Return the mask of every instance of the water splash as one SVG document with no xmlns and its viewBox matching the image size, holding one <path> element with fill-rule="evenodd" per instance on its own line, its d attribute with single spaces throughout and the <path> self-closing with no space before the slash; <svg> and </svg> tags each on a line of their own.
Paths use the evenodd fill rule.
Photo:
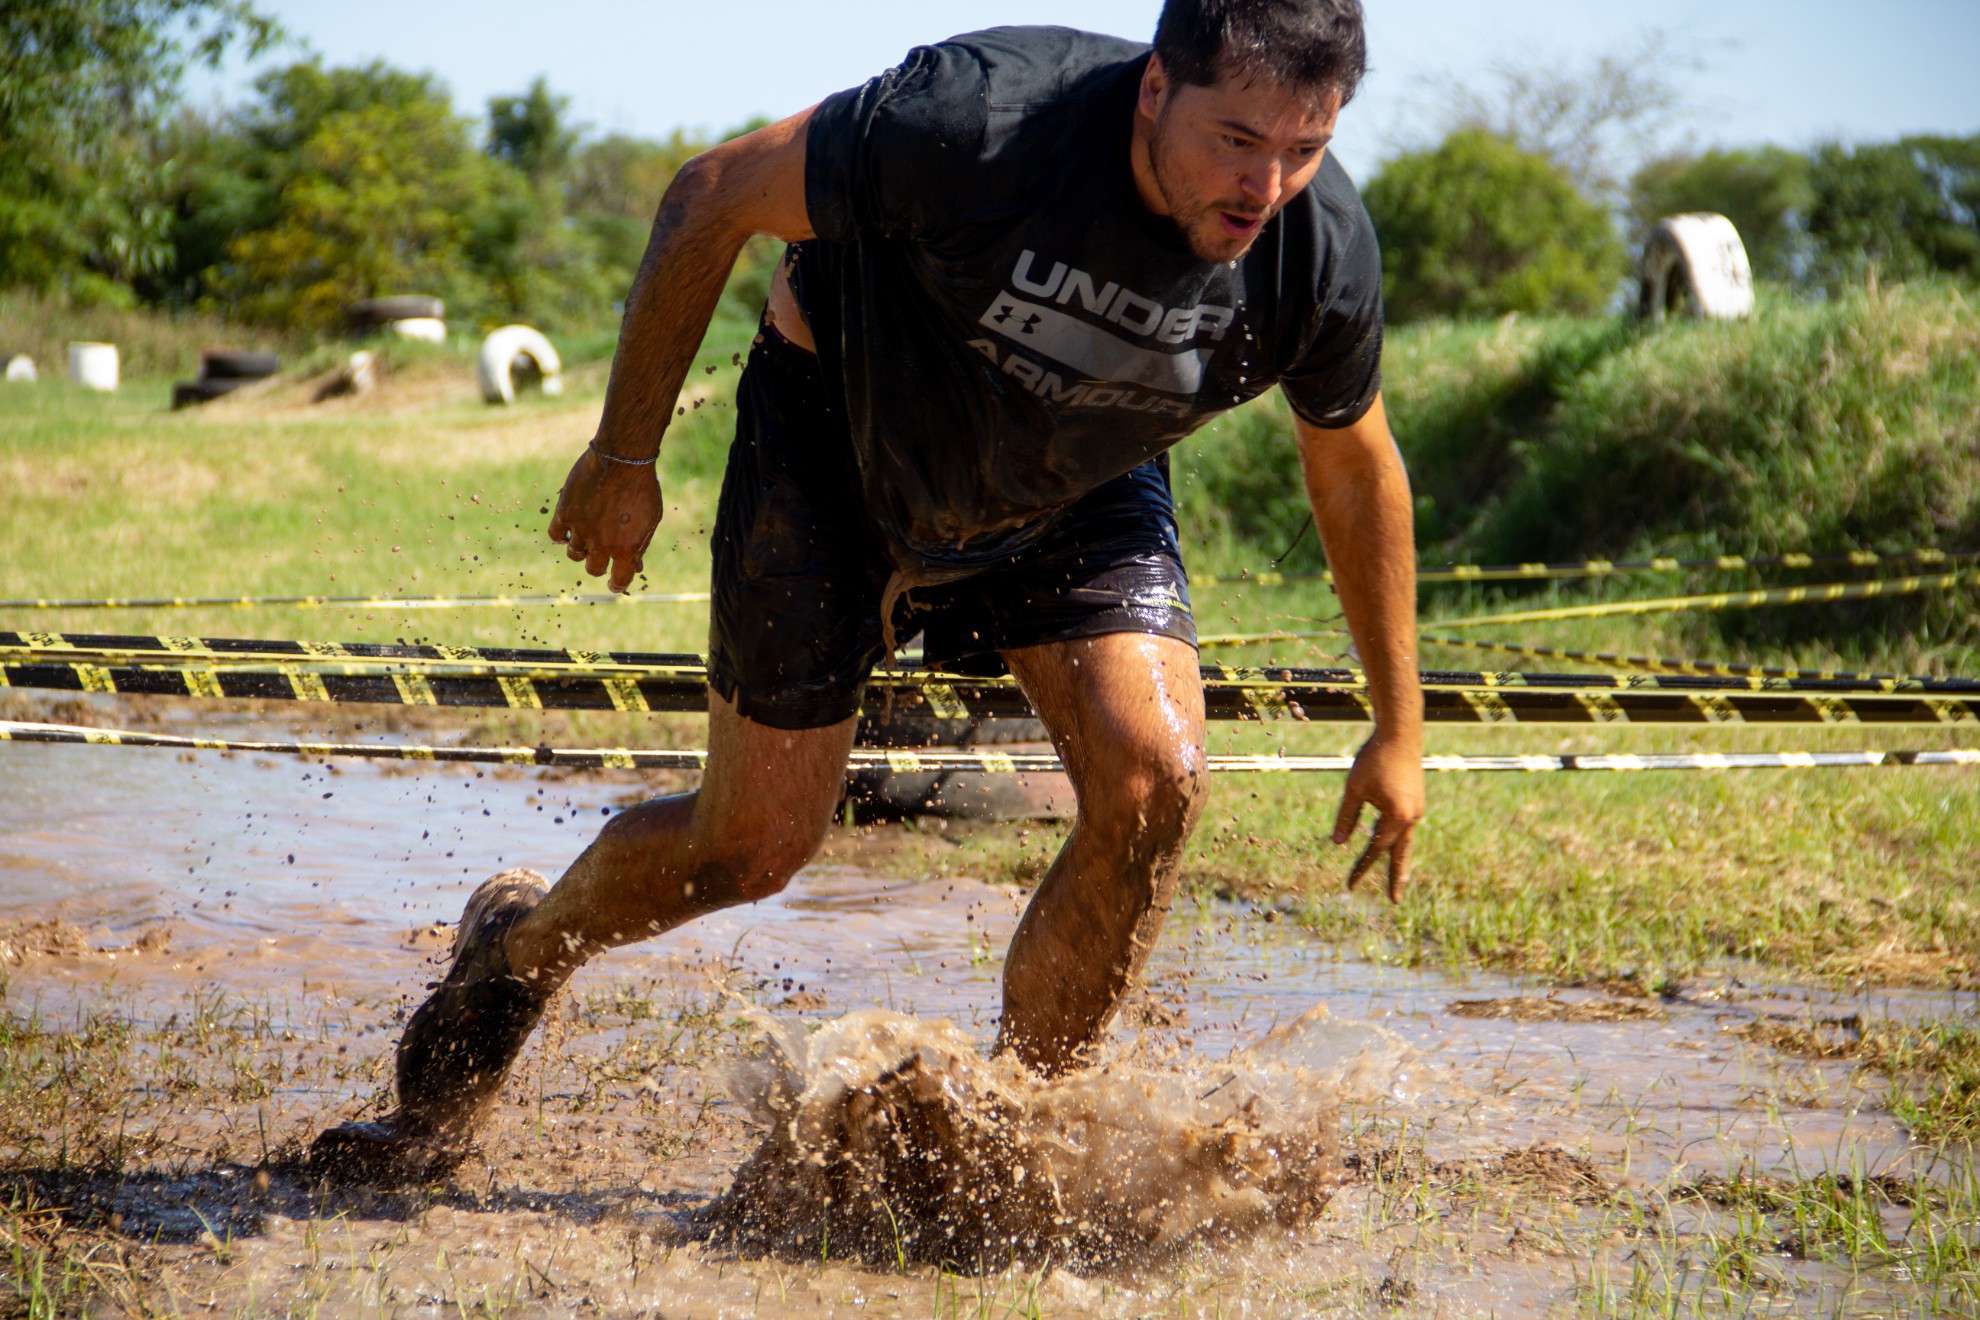
<svg viewBox="0 0 1980 1320">
<path fill-rule="evenodd" d="M 1239 1236 L 1267 1226 L 1296 1227 L 1321 1213 L 1341 1179 L 1336 1138 L 1340 1103 L 1388 1096 L 1405 1083 L 1414 1052 L 1380 1028 L 1336 1022 L 1320 1007 L 1223 1060 L 1110 1061 L 1062 1079 L 1042 1080 L 1006 1056 L 987 1060 L 957 1027 L 876 1009 L 850 1013 L 808 1035 L 802 1022 L 751 1010 L 764 1049 L 730 1066 L 727 1088 L 767 1132 L 711 1215 L 741 1246 L 815 1254 L 822 1250 L 886 1262 L 1060 1261 L 1096 1264 L 1155 1254 L 1201 1238 Z"/>
</svg>

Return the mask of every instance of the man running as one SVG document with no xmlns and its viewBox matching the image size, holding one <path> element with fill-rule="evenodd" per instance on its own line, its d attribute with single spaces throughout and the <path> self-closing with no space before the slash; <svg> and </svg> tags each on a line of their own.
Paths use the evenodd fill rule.
<svg viewBox="0 0 1980 1320">
<path fill-rule="evenodd" d="M 692 160 L 667 190 L 630 296 L 598 433 L 570 471 L 549 534 L 618 592 L 637 574 L 663 509 L 654 460 L 680 390 L 741 245 L 759 233 L 791 243 L 738 389 L 738 419 L 713 537 L 709 760 L 699 791 L 648 802 L 614 817 L 552 889 L 526 871 L 484 882 L 463 913 L 451 972 L 410 1021 L 397 1058 L 399 1109 L 384 1121 L 333 1128 L 314 1147 L 323 1165 L 409 1172 L 443 1168 L 461 1153 L 550 997 L 589 956 L 778 892 L 822 843 L 839 801 L 865 679 L 898 640 L 921 632 L 929 665 L 968 670 L 1007 665 L 1050 730 L 1077 793 L 1076 826 L 1029 904 L 1007 954 L 999 1046 L 1047 1074 L 1080 1064 L 1146 960 L 1171 903 L 1183 850 L 1207 791 L 1202 690 L 1165 450 L 1210 419 L 1278 383 L 1290 402 L 1311 505 L 1377 718 L 1347 780 L 1333 839 L 1347 842 L 1365 805 L 1379 814 L 1348 884 L 1385 856 L 1390 899 L 1404 888 L 1413 829 L 1424 808 L 1410 492 L 1379 396 L 1380 266 L 1375 236 L 1351 183 L 1325 150 L 1366 65 L 1359 0 L 1167 0 L 1152 47 L 1060 28 L 999 28 L 916 49 L 898 68 Z"/>
</svg>

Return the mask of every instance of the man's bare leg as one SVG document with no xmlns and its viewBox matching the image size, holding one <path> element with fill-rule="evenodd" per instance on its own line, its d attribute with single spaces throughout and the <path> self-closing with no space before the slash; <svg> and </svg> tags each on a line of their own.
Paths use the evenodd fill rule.
<svg viewBox="0 0 1980 1320">
<path fill-rule="evenodd" d="M 399 1108 L 382 1122 L 345 1124 L 319 1136 L 311 1160 L 326 1169 L 368 1177 L 441 1172 L 458 1159 L 551 996 L 588 956 L 660 933 L 704 913 L 774 894 L 808 860 L 824 837 L 840 792 L 855 721 L 803 732 L 779 730 L 744 719 L 726 702 L 711 696 L 709 764 L 699 791 L 642 804 L 613 819 L 549 893 L 531 872 L 505 872 L 479 887 L 464 913 L 449 973 L 409 1022 L 396 1058 Z"/>
<path fill-rule="evenodd" d="M 1024 913 L 1007 955 L 999 1047 L 1013 1049 L 1027 1065 L 1052 1074 L 1072 1068 L 1097 1036 L 1144 965 L 1171 905 L 1184 847 L 1197 819 L 1209 781 L 1203 742 L 1204 706 L 1197 651 L 1173 638 L 1123 633 L 1008 652 L 1004 657 L 1050 730 L 1077 794 L 1078 812 L 1074 829 Z"/>
<path fill-rule="evenodd" d="M 792 731 L 773 728 L 741 717 L 730 703 L 711 695 L 709 763 L 696 792 L 647 801 L 614 817 L 538 906 L 511 929 L 505 947 L 515 975 L 554 990 L 590 956 L 612 947 L 652 937 L 708 912 L 774 895 L 813 856 L 825 837 L 841 795 L 856 719 L 817 729 Z"/>
</svg>

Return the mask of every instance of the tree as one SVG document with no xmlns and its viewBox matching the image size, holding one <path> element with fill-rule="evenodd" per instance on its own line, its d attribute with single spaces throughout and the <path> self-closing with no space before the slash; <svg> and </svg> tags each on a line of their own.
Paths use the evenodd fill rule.
<svg viewBox="0 0 1980 1320">
<path fill-rule="evenodd" d="M 1584 195 L 1608 203 L 1620 202 L 1628 163 L 1650 149 L 1695 110 L 1680 81 L 1705 63 L 1667 34 L 1653 30 L 1640 35 L 1632 46 L 1582 62 L 1527 53 L 1493 62 L 1479 81 L 1465 81 L 1446 77 L 1424 80 L 1435 123 L 1446 135 L 1469 128 L 1494 135 L 1556 163 Z"/>
<path fill-rule="evenodd" d="M 1398 321 L 1429 316 L 1477 317 L 1515 312 L 1596 312 L 1612 300 L 1623 273 L 1623 251 L 1607 212 L 1581 195 L 1563 169 L 1545 157 L 1487 132 L 1468 128 L 1451 134 L 1436 149 L 1391 158 L 1362 191 L 1383 247 L 1385 301 L 1390 317 Z"/>
<path fill-rule="evenodd" d="M 1781 282 L 1798 281 L 1810 263 L 1802 222 L 1813 199 L 1807 157 L 1770 145 L 1751 149 L 1710 150 L 1698 155 L 1674 155 L 1652 161 L 1640 169 L 1632 179 L 1630 207 L 1634 230 L 1642 235 L 1664 216 L 1687 212 L 1713 212 L 1728 216 L 1740 233 L 1756 277 Z"/>
<path fill-rule="evenodd" d="M 1812 155 L 1806 230 L 1815 250 L 1815 277 L 1830 285 L 1859 278 L 1872 269 L 1885 278 L 1901 279 L 1939 272 L 1980 280 L 1980 135 L 1966 138 L 1914 136 L 1893 143 L 1846 148 L 1837 144 L 1824 145 Z"/>
<path fill-rule="evenodd" d="M 0 5 L 0 287 L 62 288 L 84 300 L 129 298 L 124 282 L 162 267 L 169 260 L 169 212 L 158 202 L 159 171 L 143 150 L 143 137 L 176 96 L 179 77 L 190 61 L 212 64 L 236 45 L 257 53 L 279 37 L 279 29 L 241 0 L 43 0 L 39 3 Z"/>
<path fill-rule="evenodd" d="M 256 84 L 264 104 L 247 116 L 248 170 L 267 205 L 266 220 L 237 233 L 226 243 L 226 261 L 211 282 L 214 292 L 242 316 L 303 328 L 324 329 L 335 324 L 345 303 L 370 296 L 409 292 L 435 293 L 470 313 L 491 300 L 487 282 L 470 257 L 471 242 L 502 192 L 527 192 L 521 176 L 473 148 L 467 121 L 454 113 L 446 91 L 427 75 L 405 73 L 376 62 L 362 68 L 325 69 L 312 60 L 266 75 Z"/>
<path fill-rule="evenodd" d="M 521 96 L 498 96 L 490 99 L 486 150 L 490 155 L 513 166 L 535 181 L 544 181 L 562 177 L 580 136 L 565 120 L 569 99 L 552 93 L 545 78 L 539 75 Z"/>
</svg>

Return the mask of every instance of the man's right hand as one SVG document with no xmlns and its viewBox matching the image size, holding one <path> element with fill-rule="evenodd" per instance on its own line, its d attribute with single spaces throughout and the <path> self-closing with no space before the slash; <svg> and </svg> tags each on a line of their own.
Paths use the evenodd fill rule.
<svg viewBox="0 0 1980 1320">
<path fill-rule="evenodd" d="M 604 459 L 588 447 L 579 456 L 568 475 L 549 526 L 549 539 L 566 547 L 570 559 L 584 563 L 586 572 L 595 577 L 610 571 L 609 590 L 624 593 L 635 575 L 643 571 L 643 555 L 660 521 L 663 506 L 655 466 L 634 467 Z"/>
</svg>

